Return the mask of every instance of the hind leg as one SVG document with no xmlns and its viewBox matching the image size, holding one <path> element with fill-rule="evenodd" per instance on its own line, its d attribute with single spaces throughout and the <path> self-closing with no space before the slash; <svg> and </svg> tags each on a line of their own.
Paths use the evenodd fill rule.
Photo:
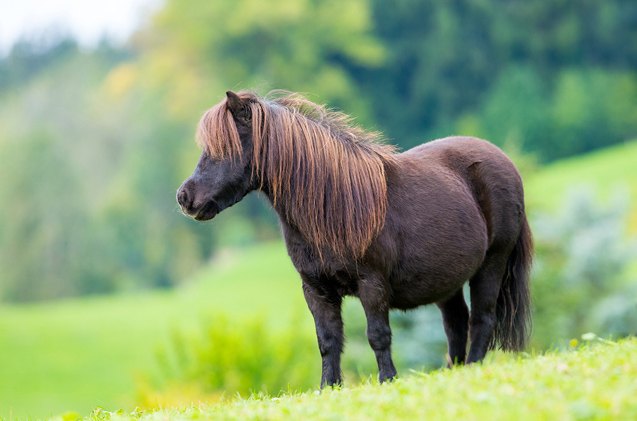
<svg viewBox="0 0 637 421">
<path fill-rule="evenodd" d="M 463 364 L 465 360 L 469 323 L 469 314 L 467 306 L 464 299 L 462 288 L 446 301 L 437 303 L 437 305 L 442 313 L 444 329 L 448 340 L 448 366 L 450 367 L 455 364 Z"/>
<path fill-rule="evenodd" d="M 493 253 L 489 251 L 482 266 L 470 281 L 471 310 L 470 323 L 470 333 L 471 343 L 467 363 L 479 362 L 483 359 L 491 345 L 496 324 L 496 307 L 502 281 L 506 269 L 507 253 Z"/>
</svg>

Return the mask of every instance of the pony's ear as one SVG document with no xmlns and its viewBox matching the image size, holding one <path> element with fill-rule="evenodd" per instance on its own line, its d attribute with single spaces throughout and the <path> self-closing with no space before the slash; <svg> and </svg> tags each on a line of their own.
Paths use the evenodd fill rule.
<svg viewBox="0 0 637 421">
<path fill-rule="evenodd" d="M 246 124 L 250 122 L 251 115 L 249 106 L 235 93 L 231 91 L 226 91 L 227 101 L 227 106 L 230 111 L 236 119 Z"/>
</svg>

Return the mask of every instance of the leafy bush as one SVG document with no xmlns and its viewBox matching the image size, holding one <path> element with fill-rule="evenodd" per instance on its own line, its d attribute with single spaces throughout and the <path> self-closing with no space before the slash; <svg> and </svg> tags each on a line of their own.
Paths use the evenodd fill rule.
<svg viewBox="0 0 637 421">
<path fill-rule="evenodd" d="M 162 406 L 168 400 L 174 401 L 174 392 L 179 389 L 188 402 L 194 398 L 205 400 L 217 399 L 223 396 L 242 395 L 263 392 L 274 395 L 287 391 L 305 390 L 318 386 L 320 375 L 319 353 L 314 335 L 300 328 L 294 318 L 284 331 L 279 332 L 270 330 L 263 319 L 254 319 L 250 321 L 232 320 L 222 316 L 216 316 L 203 323 L 197 335 L 174 331 L 167 345 L 159 349 L 156 356 L 159 368 L 150 384 L 142 385 L 138 399 L 140 404 L 146 407 Z"/>
<path fill-rule="evenodd" d="M 223 316 L 214 316 L 203 322 L 197 332 L 174 331 L 166 344 L 158 349 L 156 354 L 157 370 L 139 383 L 137 400 L 139 405 L 146 408 L 154 408 L 200 401 L 213 401 L 236 395 L 246 396 L 256 393 L 279 394 L 283 392 L 308 390 L 318 387 L 320 376 L 320 359 L 314 331 L 300 327 L 295 318 L 282 331 L 272 330 L 263 319 L 233 320 Z M 391 315 L 394 332 L 394 352 L 397 365 L 403 372 L 408 369 L 437 368 L 443 366 L 446 342 L 438 310 L 432 306 L 407 313 L 395 312 Z M 360 303 L 352 298 L 345 301 L 343 318 L 345 322 L 346 342 L 342 365 L 346 383 L 351 385 L 377 376 L 376 360 L 366 338 L 366 322 Z"/>
</svg>

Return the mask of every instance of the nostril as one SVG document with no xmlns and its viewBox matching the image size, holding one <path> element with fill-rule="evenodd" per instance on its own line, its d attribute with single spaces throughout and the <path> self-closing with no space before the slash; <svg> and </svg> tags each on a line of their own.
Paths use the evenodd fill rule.
<svg viewBox="0 0 637 421">
<path fill-rule="evenodd" d="M 177 196 L 177 200 L 180 205 L 187 208 L 189 207 L 189 196 L 186 190 L 187 189 L 181 188 L 178 192 Z"/>
</svg>

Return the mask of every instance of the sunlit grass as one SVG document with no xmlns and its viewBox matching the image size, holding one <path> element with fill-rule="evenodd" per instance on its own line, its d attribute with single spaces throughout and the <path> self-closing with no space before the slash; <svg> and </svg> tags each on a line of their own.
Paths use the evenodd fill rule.
<svg viewBox="0 0 637 421">
<path fill-rule="evenodd" d="M 406 419 L 462 420 L 637 419 L 637 381 L 637 338 L 614 343 L 594 344 L 576 350 L 538 356 L 496 355 L 484 364 L 427 373 L 412 373 L 390 384 L 379 385 L 374 382 L 340 390 L 288 395 L 274 398 L 262 396 L 244 400 L 238 399 L 216 404 L 201 405 L 155 412 L 115 413 L 97 410 L 88 418 L 92 420 L 156 420 L 175 419 L 272 420 L 291 419 L 334 420 L 338 419 L 369 420 Z"/>
</svg>

